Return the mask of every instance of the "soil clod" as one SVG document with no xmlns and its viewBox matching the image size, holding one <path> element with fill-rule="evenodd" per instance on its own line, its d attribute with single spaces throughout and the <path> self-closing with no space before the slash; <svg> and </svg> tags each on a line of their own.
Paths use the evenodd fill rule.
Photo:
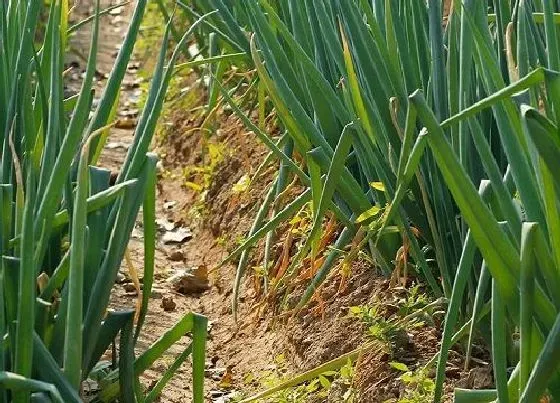
<svg viewBox="0 0 560 403">
<path fill-rule="evenodd" d="M 162 298 L 161 306 L 164 310 L 166 312 L 171 312 L 175 310 L 177 305 L 176 304 L 174 301 L 173 297 L 169 296 L 167 296 Z"/>
<path fill-rule="evenodd" d="M 202 293 L 210 288 L 207 271 L 203 265 L 195 268 L 178 270 L 167 280 L 174 291 L 186 295 L 197 294 Z"/>
</svg>

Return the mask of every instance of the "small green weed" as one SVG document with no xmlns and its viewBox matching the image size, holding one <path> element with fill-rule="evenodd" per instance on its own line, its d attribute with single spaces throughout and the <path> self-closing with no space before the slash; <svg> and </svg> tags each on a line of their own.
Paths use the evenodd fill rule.
<svg viewBox="0 0 560 403">
<path fill-rule="evenodd" d="M 429 377 L 427 371 L 422 367 L 421 369 L 413 371 L 408 368 L 405 364 L 397 362 L 390 363 L 391 367 L 404 373 L 399 378 L 405 386 L 404 396 L 398 399 L 392 399 L 385 402 L 386 403 L 421 403 L 433 401 L 435 387 L 435 383 L 433 379 Z"/>
<path fill-rule="evenodd" d="M 400 348 L 405 347 L 409 342 L 408 332 L 413 329 L 424 326 L 426 322 L 432 322 L 431 316 L 445 300 L 439 299 L 433 302 L 422 290 L 418 284 L 406 290 L 405 294 L 394 302 L 383 302 L 377 301 L 371 305 L 355 306 L 350 308 L 350 315 L 359 319 L 366 327 L 368 336 L 384 343 L 391 357 L 395 359 Z M 435 384 L 434 380 L 429 377 L 427 370 L 423 367 L 417 370 L 411 370 L 406 364 L 394 361 L 389 363 L 392 368 L 403 373 L 399 378 L 405 388 L 401 398 L 388 400 L 384 403 L 418 403 L 432 401 L 434 396 Z"/>
<path fill-rule="evenodd" d="M 352 385 L 353 384 L 354 370 L 352 362 L 348 361 L 349 362 L 337 371 L 328 371 L 321 374 L 317 377 L 304 384 L 282 390 L 262 401 L 268 403 L 297 403 L 324 402 L 328 398 L 341 403 L 353 403 L 355 396 L 355 390 Z M 251 373 L 246 376 L 245 381 L 246 385 L 257 385 L 262 388 L 267 389 L 273 388 L 283 382 L 288 378 L 285 358 L 282 353 L 275 358 L 275 368 L 271 370 L 256 374 Z M 234 402 L 241 401 L 248 396 L 241 394 L 234 398 Z"/>
<path fill-rule="evenodd" d="M 202 165 L 195 166 L 191 165 L 184 167 L 183 172 L 186 186 L 201 192 L 209 188 L 212 183 L 214 173 L 218 165 L 225 159 L 226 147 L 224 143 L 214 142 L 207 142 L 204 146 L 203 160 L 205 160 Z"/>
<path fill-rule="evenodd" d="M 398 325 L 397 321 L 392 318 L 386 319 L 380 312 L 380 304 L 376 304 L 372 306 L 354 306 L 349 308 L 350 315 L 359 319 L 366 327 L 368 336 L 387 344 L 396 337 L 401 327 Z"/>
<path fill-rule="evenodd" d="M 406 291 L 406 295 L 398 300 L 395 304 L 377 301 L 370 305 L 354 306 L 349 308 L 349 315 L 358 318 L 366 327 L 368 336 L 373 338 L 382 342 L 392 351 L 408 338 L 407 334 L 407 330 L 423 326 L 428 315 L 424 315 L 418 314 L 429 305 L 429 298 L 426 294 L 422 293 L 419 286 L 414 286 Z M 397 312 L 393 314 L 386 314 L 392 310 Z"/>
<path fill-rule="evenodd" d="M 290 230 L 293 235 L 300 237 L 305 238 L 313 222 L 313 212 L 311 203 L 307 203 L 289 222 L 290 226 Z"/>
<path fill-rule="evenodd" d="M 422 292 L 419 284 L 417 284 L 407 289 L 406 296 L 400 299 L 398 303 L 399 310 L 398 313 L 401 316 L 406 316 L 426 307 L 430 303 L 430 299 L 426 294 Z"/>
</svg>

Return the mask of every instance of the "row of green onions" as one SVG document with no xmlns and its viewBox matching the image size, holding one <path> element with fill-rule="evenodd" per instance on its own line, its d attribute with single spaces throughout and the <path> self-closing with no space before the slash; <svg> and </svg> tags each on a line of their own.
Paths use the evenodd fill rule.
<svg viewBox="0 0 560 403">
<path fill-rule="evenodd" d="M 300 301 L 289 309 L 304 307 L 344 254 L 344 250 L 357 239 L 383 272 L 389 275 L 395 250 L 387 247 L 396 232 L 410 247 L 411 265 L 436 297 L 445 296 L 449 301 L 440 353 L 437 360 L 435 402 L 442 398 L 448 352 L 461 337 L 467 346 L 467 367 L 470 361 L 471 347 L 478 338 L 485 338 L 492 355 L 495 389 L 483 391 L 456 390 L 456 401 L 534 402 L 545 396 L 560 398 L 560 214 L 560 185 L 559 78 L 560 3 L 546 0 L 454 0 L 451 15 L 444 20 L 442 1 L 374 0 L 246 0 L 193 0 L 179 4 L 191 17 L 218 9 L 201 30 L 218 33 L 223 56 L 244 53 L 244 64 L 258 71 L 258 83 L 274 106 L 289 139 L 283 147 L 245 116 L 225 89 L 222 94 L 246 125 L 268 146 L 279 162 L 279 174 L 246 240 L 224 263 L 240 257 L 235 297 L 246 272 L 249 251 L 262 239 L 271 239 L 280 225 L 310 203 L 314 219 L 308 235 L 302 240 L 285 276 L 271 287 L 289 291 L 305 257 L 325 253 L 325 259 Z M 316 250 L 326 213 L 336 216 L 344 228 L 332 248 L 326 251 Z M 275 211 L 274 200 L 292 180 L 295 175 L 306 190 L 280 211 Z"/>
</svg>

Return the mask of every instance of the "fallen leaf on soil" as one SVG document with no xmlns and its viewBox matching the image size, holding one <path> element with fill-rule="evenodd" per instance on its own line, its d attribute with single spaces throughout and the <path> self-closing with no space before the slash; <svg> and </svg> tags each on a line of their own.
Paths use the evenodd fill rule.
<svg viewBox="0 0 560 403">
<path fill-rule="evenodd" d="M 165 218 L 159 218 L 161 219 L 156 219 L 156 226 L 157 224 L 159 230 L 166 231 L 172 231 L 175 229 L 176 225 L 174 222 L 170 221 Z"/>
<path fill-rule="evenodd" d="M 228 366 L 219 383 L 218 386 L 223 389 L 231 388 L 231 387 L 233 383 L 233 376 L 232 367 Z"/>
<path fill-rule="evenodd" d="M 182 243 L 192 238 L 192 231 L 188 228 L 178 228 L 172 231 L 167 231 L 163 236 L 162 240 L 164 244 Z"/>
</svg>

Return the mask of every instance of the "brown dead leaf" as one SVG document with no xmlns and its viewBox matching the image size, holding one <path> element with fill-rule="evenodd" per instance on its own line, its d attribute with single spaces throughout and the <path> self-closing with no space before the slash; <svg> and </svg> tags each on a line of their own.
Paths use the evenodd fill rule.
<svg viewBox="0 0 560 403">
<path fill-rule="evenodd" d="M 232 366 L 228 366 L 219 383 L 218 386 L 223 389 L 228 389 L 232 387 L 233 383 L 233 370 Z"/>
<path fill-rule="evenodd" d="M 115 127 L 119 129 L 133 129 L 135 128 L 137 124 L 137 120 L 135 119 L 126 118 L 124 119 L 120 119 L 116 121 Z"/>
</svg>

